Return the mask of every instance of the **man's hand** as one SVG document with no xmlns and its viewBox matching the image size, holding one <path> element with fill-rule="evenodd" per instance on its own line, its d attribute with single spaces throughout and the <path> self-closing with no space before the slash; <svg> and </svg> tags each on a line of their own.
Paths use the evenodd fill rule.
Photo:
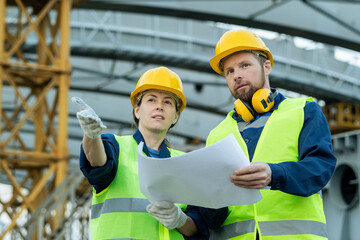
<svg viewBox="0 0 360 240">
<path fill-rule="evenodd" d="M 87 136 L 93 139 L 95 139 L 100 136 L 101 132 L 105 129 L 106 129 L 106 126 L 104 125 L 99 117 L 92 108 L 85 103 L 81 98 L 77 97 L 73 97 L 72 102 L 78 107 L 80 111 L 76 114 L 79 121 L 80 125 L 84 132 Z"/>
<path fill-rule="evenodd" d="M 183 227 L 185 224 L 187 219 L 187 215 L 180 209 L 180 207 L 175 204 L 171 202 L 165 201 L 159 201 L 152 204 L 149 204 L 146 209 L 152 216 L 160 222 L 167 228 L 170 230 L 172 229 L 179 228 Z"/>
<path fill-rule="evenodd" d="M 268 186 L 271 181 L 272 177 L 272 172 L 270 167 L 267 163 L 259 162 L 252 162 L 250 165 L 236 170 L 234 172 L 230 177 L 230 181 L 236 185 L 236 186 L 251 189 L 260 189 L 265 187 Z"/>
</svg>

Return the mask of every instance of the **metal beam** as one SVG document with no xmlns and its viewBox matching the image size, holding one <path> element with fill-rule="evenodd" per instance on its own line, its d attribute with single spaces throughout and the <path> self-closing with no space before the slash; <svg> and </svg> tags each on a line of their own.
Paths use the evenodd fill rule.
<svg viewBox="0 0 360 240">
<path fill-rule="evenodd" d="M 202 8 L 202 11 L 198 10 L 191 10 L 179 7 L 177 8 L 172 8 L 168 6 L 168 3 L 164 3 L 162 7 L 160 7 L 155 4 L 144 3 L 143 1 L 132 1 L 130 4 L 125 1 L 97 0 L 89 0 L 78 8 L 87 9 L 106 10 L 150 14 L 183 18 L 207 21 L 221 22 L 226 23 L 245 26 L 287 34 L 293 36 L 297 36 L 328 44 L 339 46 L 357 51 L 360 51 L 360 42 L 356 40 L 352 40 L 332 35 L 309 30 L 299 27 L 282 25 L 269 21 L 253 20 L 252 18 L 237 16 L 226 15 L 221 12 L 214 13 L 203 11 L 203 10 L 208 8 L 211 3 L 205 2 Z M 230 4 L 241 4 L 240 0 Z M 298 26 L 301 26 L 299 22 Z"/>
</svg>

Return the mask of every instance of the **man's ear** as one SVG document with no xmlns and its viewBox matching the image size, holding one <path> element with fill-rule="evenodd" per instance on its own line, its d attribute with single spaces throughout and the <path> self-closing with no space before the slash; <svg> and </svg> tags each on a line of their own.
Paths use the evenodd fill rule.
<svg viewBox="0 0 360 240">
<path fill-rule="evenodd" d="M 267 77 L 271 72 L 272 68 L 270 60 L 266 60 L 264 63 L 264 72 Z"/>
</svg>

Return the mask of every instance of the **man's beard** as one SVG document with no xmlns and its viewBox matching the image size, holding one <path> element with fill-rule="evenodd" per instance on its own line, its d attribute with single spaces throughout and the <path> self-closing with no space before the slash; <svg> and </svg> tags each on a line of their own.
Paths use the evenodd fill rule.
<svg viewBox="0 0 360 240">
<path fill-rule="evenodd" d="M 246 92 L 241 92 L 237 94 L 237 98 L 238 98 L 248 103 L 250 103 L 253 95 L 259 88 L 255 88 L 255 86 L 251 85 L 250 87 L 249 85 L 249 90 Z"/>
<path fill-rule="evenodd" d="M 257 86 L 253 85 L 249 85 L 249 90 L 246 92 L 234 92 L 236 93 L 232 95 L 237 99 L 241 99 L 241 100 L 250 104 L 251 104 L 252 97 L 256 91 L 262 88 L 264 88 L 266 80 L 266 78 L 263 69 L 262 70 L 263 75 L 262 80 L 262 82 Z"/>
</svg>

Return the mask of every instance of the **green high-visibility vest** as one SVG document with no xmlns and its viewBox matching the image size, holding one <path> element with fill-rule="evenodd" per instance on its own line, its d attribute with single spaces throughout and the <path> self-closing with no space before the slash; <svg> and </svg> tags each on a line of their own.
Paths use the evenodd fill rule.
<svg viewBox="0 0 360 240">
<path fill-rule="evenodd" d="M 322 240 L 327 239 L 326 223 L 322 200 L 320 192 L 308 197 L 303 197 L 285 193 L 278 190 L 271 190 L 268 188 L 261 190 L 262 198 L 257 204 L 248 205 L 232 206 L 228 208 L 228 217 L 224 222 L 220 231 L 212 232 L 210 239 L 229 239 L 254 240 L 257 230 L 260 236 L 260 240 Z M 257 162 L 278 163 L 288 161 L 298 162 L 298 140 L 304 121 L 304 108 L 306 101 L 312 101 L 312 98 L 289 98 L 281 102 L 277 110 L 272 113 L 265 125 L 257 144 L 252 161 Z M 235 137 L 247 156 L 249 158 L 247 147 L 239 131 L 237 123 L 232 117 L 233 111 L 227 115 L 227 118 L 211 131 L 207 140 L 207 145 L 210 145 L 224 138 L 232 133 Z"/>
<path fill-rule="evenodd" d="M 133 136 L 118 136 L 114 135 L 120 146 L 119 152 L 118 167 L 115 178 L 108 187 L 99 193 L 96 193 L 94 188 L 93 195 L 90 226 L 91 232 L 91 240 L 108 239 L 135 239 L 158 240 L 173 240 L 184 239 L 182 235 L 176 230 L 169 230 L 147 212 L 146 207 L 149 203 L 145 196 L 140 192 L 138 178 L 137 143 Z M 172 157 L 183 153 L 182 152 L 168 148 Z M 184 210 L 187 207 L 184 205 L 179 206 Z"/>
</svg>

